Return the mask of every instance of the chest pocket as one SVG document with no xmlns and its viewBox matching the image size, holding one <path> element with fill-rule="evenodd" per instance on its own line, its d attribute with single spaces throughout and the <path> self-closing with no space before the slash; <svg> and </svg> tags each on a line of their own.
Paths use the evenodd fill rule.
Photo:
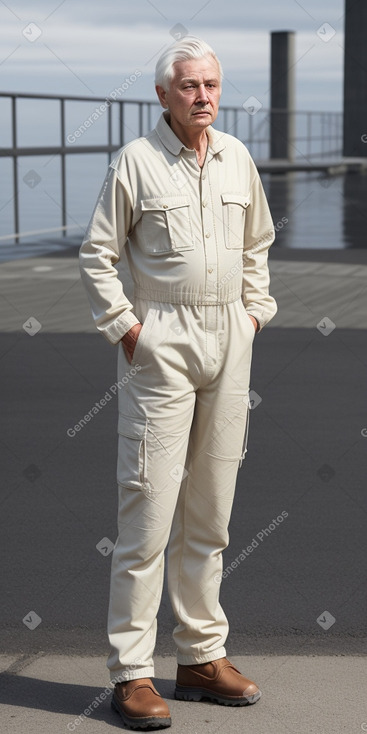
<svg viewBox="0 0 367 734">
<path fill-rule="evenodd" d="M 152 199 L 141 200 L 142 216 L 142 236 L 144 249 L 147 254 L 156 255 L 186 251 L 194 249 L 194 238 L 190 210 L 190 200 L 188 196 L 164 196 Z"/>
<path fill-rule="evenodd" d="M 246 209 L 250 203 L 250 199 L 249 195 L 238 194 L 234 193 L 221 193 L 222 202 L 223 222 L 224 239 L 225 245 L 228 249 L 242 249 L 244 245 L 244 234 L 246 214 Z"/>
</svg>

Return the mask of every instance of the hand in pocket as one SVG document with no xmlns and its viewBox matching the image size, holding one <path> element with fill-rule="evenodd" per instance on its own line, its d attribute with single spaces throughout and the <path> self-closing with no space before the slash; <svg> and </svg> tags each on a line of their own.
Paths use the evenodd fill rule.
<svg viewBox="0 0 367 734">
<path fill-rule="evenodd" d="M 139 337 L 140 332 L 142 328 L 142 324 L 140 323 L 134 325 L 121 339 L 128 361 L 131 364 L 136 345 Z"/>
</svg>

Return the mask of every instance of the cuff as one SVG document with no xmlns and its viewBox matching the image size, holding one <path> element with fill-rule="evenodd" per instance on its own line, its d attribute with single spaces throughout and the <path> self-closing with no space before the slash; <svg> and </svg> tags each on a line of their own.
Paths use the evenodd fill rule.
<svg viewBox="0 0 367 734">
<path fill-rule="evenodd" d="M 249 312 L 251 311 L 247 311 L 248 315 L 254 317 L 257 323 L 257 326 L 256 333 L 259 333 L 262 329 L 265 324 L 259 317 L 259 314 L 255 315 L 256 314 Z"/>
<path fill-rule="evenodd" d="M 177 650 L 177 661 L 179 665 L 194 665 L 203 664 L 208 662 L 212 662 L 221 658 L 226 657 L 226 650 L 224 646 L 221 647 L 211 652 L 203 655 L 192 655 L 182 654 Z"/>
<path fill-rule="evenodd" d="M 122 314 L 110 325 L 102 329 L 102 332 L 108 341 L 112 344 L 117 344 L 126 333 L 135 325 L 140 323 L 140 322 L 130 309 Z"/>
</svg>

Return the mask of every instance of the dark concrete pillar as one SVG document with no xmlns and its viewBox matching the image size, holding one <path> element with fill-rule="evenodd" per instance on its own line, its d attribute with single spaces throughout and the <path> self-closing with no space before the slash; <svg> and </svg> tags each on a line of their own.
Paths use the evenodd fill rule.
<svg viewBox="0 0 367 734">
<path fill-rule="evenodd" d="M 343 156 L 366 157 L 367 151 L 367 136 L 367 0 L 345 0 L 344 85 L 344 119 L 343 142 Z"/>
<path fill-rule="evenodd" d="M 294 153 L 292 142 L 294 138 L 295 122 L 294 108 L 295 100 L 294 70 L 295 58 L 295 31 L 276 31 L 271 33 L 271 105 L 270 134 L 270 157 L 292 160 Z M 275 110 L 285 110 L 279 113 Z"/>
</svg>

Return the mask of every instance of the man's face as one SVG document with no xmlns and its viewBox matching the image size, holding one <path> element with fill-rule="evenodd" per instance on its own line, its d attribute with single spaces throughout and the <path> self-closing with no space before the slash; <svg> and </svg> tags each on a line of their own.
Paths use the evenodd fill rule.
<svg viewBox="0 0 367 734">
<path fill-rule="evenodd" d="M 201 58 L 175 62 L 174 67 L 174 75 L 167 93 L 162 87 L 158 86 L 156 88 L 161 104 L 170 110 L 171 117 L 178 125 L 187 128 L 204 129 L 215 121 L 218 111 L 221 88 L 220 72 L 218 64 L 212 56 L 206 56 Z"/>
</svg>

